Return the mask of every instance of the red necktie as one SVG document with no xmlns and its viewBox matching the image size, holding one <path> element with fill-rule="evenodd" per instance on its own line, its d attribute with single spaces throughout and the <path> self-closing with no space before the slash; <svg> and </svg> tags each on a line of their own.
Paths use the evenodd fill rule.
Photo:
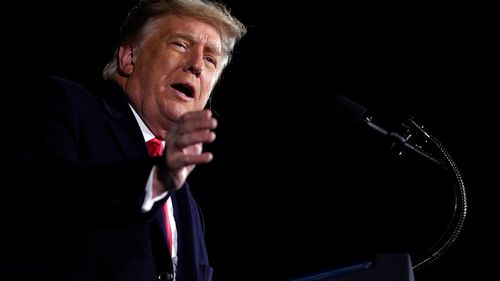
<svg viewBox="0 0 500 281">
<path fill-rule="evenodd" d="M 159 156 L 161 156 L 163 152 L 163 145 L 162 141 L 156 138 L 154 138 L 146 142 L 146 144 L 149 154 L 154 157 Z M 168 241 L 168 244 L 170 253 L 172 253 L 172 235 L 170 222 L 167 201 L 166 201 L 163 206 L 163 213 L 165 220 L 166 229 Z"/>
<path fill-rule="evenodd" d="M 148 148 L 149 155 L 154 157 L 157 156 L 161 156 L 163 151 L 163 145 L 162 141 L 156 138 L 154 138 L 146 142 L 147 150 Z"/>
</svg>

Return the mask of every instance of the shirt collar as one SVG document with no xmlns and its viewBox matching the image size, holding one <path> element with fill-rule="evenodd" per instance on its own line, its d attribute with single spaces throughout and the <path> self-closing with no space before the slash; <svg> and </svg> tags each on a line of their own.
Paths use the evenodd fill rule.
<svg viewBox="0 0 500 281">
<path fill-rule="evenodd" d="M 149 139 L 153 139 L 155 136 L 149 128 L 131 105 L 129 104 L 130 107 L 138 123 L 144 138 L 145 142 L 151 140 Z"/>
</svg>

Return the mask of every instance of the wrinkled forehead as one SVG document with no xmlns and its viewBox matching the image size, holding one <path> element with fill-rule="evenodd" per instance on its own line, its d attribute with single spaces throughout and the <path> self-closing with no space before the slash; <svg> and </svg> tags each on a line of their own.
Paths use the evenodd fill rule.
<svg viewBox="0 0 500 281">
<path fill-rule="evenodd" d="M 148 36 L 152 34 L 160 34 L 163 36 L 174 36 L 178 34 L 182 34 L 195 40 L 202 40 L 211 45 L 212 48 L 222 50 L 222 34 L 220 29 L 214 24 L 209 21 L 190 16 L 166 15 L 149 19 L 141 31 L 141 36 Z"/>
</svg>

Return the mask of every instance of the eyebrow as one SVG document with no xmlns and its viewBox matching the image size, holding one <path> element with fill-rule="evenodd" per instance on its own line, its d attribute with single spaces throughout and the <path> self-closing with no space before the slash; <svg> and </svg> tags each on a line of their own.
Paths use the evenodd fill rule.
<svg viewBox="0 0 500 281">
<path fill-rule="evenodd" d="M 221 46 L 217 44 L 210 41 L 208 41 L 205 47 L 208 51 L 209 52 L 219 56 L 222 56 Z M 192 34 L 185 32 L 179 32 L 174 34 L 174 39 L 175 37 L 184 39 L 190 42 L 197 42 L 197 41 L 193 35 L 192 37 Z"/>
</svg>

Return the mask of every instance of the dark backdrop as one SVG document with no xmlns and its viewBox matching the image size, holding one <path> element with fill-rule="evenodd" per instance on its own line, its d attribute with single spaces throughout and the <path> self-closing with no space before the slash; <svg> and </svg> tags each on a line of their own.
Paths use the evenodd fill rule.
<svg viewBox="0 0 500 281">
<path fill-rule="evenodd" d="M 364 106 L 379 124 L 389 129 L 402 132 L 399 124 L 410 115 L 445 146 L 460 170 L 468 195 L 468 216 L 462 232 L 455 243 L 436 263 L 416 272 L 416 280 L 449 280 L 471 276 L 470 281 L 488 276 L 492 272 L 497 246 L 490 228 L 493 223 L 493 191 L 498 184 L 486 178 L 494 173 L 496 159 L 493 152 L 495 123 L 493 100 L 499 89 L 491 83 L 496 65 L 493 61 L 494 37 L 491 8 L 473 4 L 349 4 L 338 4 L 321 1 L 303 2 L 302 6 L 289 1 L 227 1 L 236 15 L 248 26 L 248 35 L 239 44 L 233 59 L 214 94 L 211 105 L 219 121 L 217 142 L 206 147 L 215 153 L 214 163 L 197 167 L 191 178 L 193 192 L 202 206 L 207 224 L 207 241 L 216 280 L 282 280 L 370 258 L 378 252 L 408 251 L 414 259 L 418 259 L 443 231 L 452 210 L 451 181 L 429 163 L 410 153 L 399 156 L 378 138 L 339 128 L 333 104 L 335 96 L 343 95 Z M 30 72 L 54 73 L 89 84 L 97 79 L 103 66 L 111 58 L 119 25 L 133 1 L 89 1 L 28 1 L 1 8 L 11 19 L 4 19 L 2 41 L 5 84 Z"/>
</svg>

